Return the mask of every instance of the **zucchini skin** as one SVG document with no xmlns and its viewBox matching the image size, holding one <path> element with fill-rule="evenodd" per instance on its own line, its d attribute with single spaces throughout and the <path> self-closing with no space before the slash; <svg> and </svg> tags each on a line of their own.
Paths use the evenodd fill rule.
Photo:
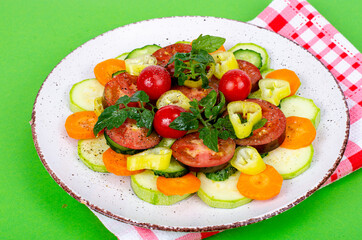
<svg viewBox="0 0 362 240">
<path fill-rule="evenodd" d="M 104 132 L 104 136 L 106 140 L 107 145 L 114 151 L 121 154 L 132 155 L 136 154 L 142 151 L 144 150 L 142 150 L 130 149 L 119 145 L 112 140 L 106 133 L 107 132 Z"/>
<path fill-rule="evenodd" d="M 216 181 L 224 181 L 226 180 L 232 175 L 236 172 L 239 171 L 230 164 L 229 165 L 225 167 L 225 168 L 215 172 L 205 173 L 205 175 L 208 179 Z"/>
<path fill-rule="evenodd" d="M 186 167 L 181 163 L 176 160 L 177 159 L 172 158 L 170 164 L 168 168 L 164 170 L 153 170 L 154 174 L 154 175 L 169 178 L 174 178 L 181 177 L 189 173 L 190 172 L 188 168 Z"/>
</svg>

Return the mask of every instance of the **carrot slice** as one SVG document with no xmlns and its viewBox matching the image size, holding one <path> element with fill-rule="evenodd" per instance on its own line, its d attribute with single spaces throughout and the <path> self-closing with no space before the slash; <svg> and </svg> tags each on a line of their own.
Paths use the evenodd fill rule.
<svg viewBox="0 0 362 240">
<path fill-rule="evenodd" d="M 175 178 L 167 178 L 159 176 L 157 179 L 157 187 L 159 191 L 168 196 L 173 195 L 178 195 L 182 196 L 182 195 L 196 192 L 200 189 L 201 182 L 198 178 L 191 173 L 189 173 L 181 177 Z"/>
<path fill-rule="evenodd" d="M 290 149 L 297 149 L 308 146 L 312 143 L 316 136 L 316 130 L 313 124 L 310 119 L 300 117 L 292 116 L 287 118 L 286 119 L 286 136 L 284 141 L 281 146 L 282 147 Z"/>
<path fill-rule="evenodd" d="M 266 164 L 266 169 L 262 172 L 256 175 L 250 175 L 241 173 L 237 184 L 237 188 L 242 195 L 248 198 L 259 200 L 266 200 L 274 197 L 279 194 L 282 186 L 283 178 L 272 166 Z"/>
<path fill-rule="evenodd" d="M 290 88 L 291 92 L 289 96 L 290 96 L 294 95 L 297 91 L 301 84 L 301 83 L 299 78 L 294 71 L 286 69 L 279 69 L 268 73 L 265 77 L 265 78 L 269 78 L 283 80 L 288 81 L 290 85 Z"/>
<path fill-rule="evenodd" d="M 103 155 L 103 161 L 107 171 L 119 176 L 129 176 L 143 172 L 144 170 L 131 171 L 127 170 L 127 157 L 130 155 L 126 155 L 118 153 L 117 153 L 110 148 L 104 152 Z"/>
<path fill-rule="evenodd" d="M 94 73 L 97 80 L 103 85 L 104 85 L 112 79 L 112 75 L 117 72 L 122 70 L 126 70 L 125 61 L 117 59 L 109 59 L 104 61 L 97 64 L 94 69 Z"/>
<path fill-rule="evenodd" d="M 225 52 L 226 50 L 224 46 L 222 45 L 220 48 L 215 51 L 209 54 L 215 54 L 221 52 Z"/>
<path fill-rule="evenodd" d="M 82 112 L 77 112 L 69 116 L 66 120 L 65 124 L 65 128 L 69 136 L 70 137 L 76 139 L 88 139 L 95 138 L 95 136 L 93 132 L 94 125 L 95 125 L 98 119 L 97 115 L 92 111 L 80 111 Z"/>
</svg>

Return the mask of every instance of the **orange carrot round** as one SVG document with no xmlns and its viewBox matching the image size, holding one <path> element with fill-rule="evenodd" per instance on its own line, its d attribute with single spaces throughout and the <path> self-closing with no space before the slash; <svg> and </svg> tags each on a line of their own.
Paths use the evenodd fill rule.
<svg viewBox="0 0 362 240">
<path fill-rule="evenodd" d="M 175 178 L 169 178 L 161 177 L 161 176 L 157 178 L 157 187 L 159 191 L 168 196 L 173 195 L 178 195 L 182 196 L 182 195 L 196 192 L 200 189 L 201 182 L 198 178 L 191 173 L 189 173 L 181 177 Z"/>
<path fill-rule="evenodd" d="M 128 176 L 140 173 L 144 171 L 144 170 L 131 171 L 127 170 L 127 157 L 130 155 L 126 155 L 118 153 L 117 153 L 110 148 L 104 152 L 103 155 L 103 161 L 107 171 L 119 176 Z"/>
<path fill-rule="evenodd" d="M 286 136 L 284 141 L 281 146 L 282 147 L 290 149 L 297 149 L 308 146 L 312 143 L 316 136 L 316 130 L 312 123 L 310 119 L 299 117 L 293 116 L 286 118 Z"/>
<path fill-rule="evenodd" d="M 279 194 L 282 186 L 283 178 L 272 166 L 266 164 L 266 169 L 262 172 L 256 175 L 249 175 L 241 173 L 237 184 L 237 188 L 242 195 L 248 198 L 258 200 L 266 200 L 274 197 Z"/>
<path fill-rule="evenodd" d="M 69 136 L 70 137 L 76 139 L 88 139 L 95 138 L 95 136 L 93 132 L 94 125 L 95 125 L 98 119 L 97 115 L 92 111 L 80 111 L 82 112 L 77 112 L 69 116 L 66 120 L 65 124 L 65 128 Z"/>
<path fill-rule="evenodd" d="M 124 60 L 114 59 L 109 59 L 104 61 L 97 64 L 94 69 L 94 73 L 97 80 L 103 85 L 104 85 L 112 79 L 112 75 L 117 72 L 126 69 L 125 62 Z"/>
<path fill-rule="evenodd" d="M 268 73 L 265 77 L 265 78 L 269 78 L 283 80 L 288 81 L 290 85 L 290 88 L 291 92 L 289 96 L 290 96 L 294 95 L 297 91 L 301 84 L 301 83 L 299 78 L 294 71 L 286 69 L 279 69 Z"/>
</svg>

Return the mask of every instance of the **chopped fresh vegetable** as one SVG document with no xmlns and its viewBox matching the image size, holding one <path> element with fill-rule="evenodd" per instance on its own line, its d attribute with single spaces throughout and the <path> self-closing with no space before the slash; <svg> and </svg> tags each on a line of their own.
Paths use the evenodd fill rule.
<svg viewBox="0 0 362 240">
<path fill-rule="evenodd" d="M 148 95 L 151 100 L 157 100 L 161 95 L 170 90 L 171 86 L 171 77 L 168 71 L 164 68 L 160 66 L 149 66 L 144 69 L 143 70 L 140 74 L 137 81 L 137 86 L 139 90 L 143 91 Z"/>
<path fill-rule="evenodd" d="M 289 82 L 290 88 L 290 92 L 289 96 L 294 95 L 297 91 L 301 84 L 299 77 L 298 77 L 294 71 L 287 69 L 279 69 L 271 72 L 266 75 L 265 78 L 277 79 L 284 80 L 288 82 Z"/>
<path fill-rule="evenodd" d="M 98 97 L 94 99 L 94 110 L 95 114 L 99 117 L 104 110 L 104 98 L 102 97 Z"/>
<path fill-rule="evenodd" d="M 316 136 L 316 130 L 313 124 L 310 119 L 300 117 L 292 116 L 287 118 L 286 119 L 286 136 L 284 141 L 282 145 L 280 146 L 282 147 L 290 149 L 297 149 L 308 146 L 312 143 Z"/>
<path fill-rule="evenodd" d="M 125 60 L 126 70 L 126 71 L 132 75 L 139 76 L 142 70 L 147 67 L 150 66 L 155 65 L 157 64 L 157 60 L 154 56 L 150 55 L 144 55 L 134 58 L 128 58 Z"/>
<path fill-rule="evenodd" d="M 237 172 L 237 169 L 232 166 L 233 165 L 228 164 L 225 168 L 218 170 L 214 172 L 211 172 L 205 173 L 205 176 L 209 179 L 213 180 L 214 181 L 224 181 L 226 180 L 232 175 L 236 172 Z"/>
<path fill-rule="evenodd" d="M 266 168 L 266 166 L 262 158 L 256 149 L 252 147 L 248 146 L 243 146 L 245 147 L 237 147 L 235 151 L 234 155 L 230 162 L 233 167 L 234 167 L 241 172 L 247 174 L 251 175 L 255 175 L 260 173 L 264 171 Z"/>
<path fill-rule="evenodd" d="M 72 112 L 87 111 L 92 111 L 94 108 L 94 100 L 99 97 L 102 97 L 104 90 L 104 86 L 103 86 L 95 79 L 87 79 L 73 85 L 71 89 L 69 94 L 70 98 L 70 109 Z"/>
<path fill-rule="evenodd" d="M 140 153 L 127 157 L 127 168 L 129 171 L 142 170 L 140 169 L 162 170 L 167 169 L 169 166 L 172 155 L 172 151 L 168 148 L 162 147 L 156 147 L 158 148 L 149 149 Z"/>
<path fill-rule="evenodd" d="M 178 117 L 179 117 L 181 112 L 185 112 L 187 111 L 178 106 L 174 105 L 169 105 L 161 108 L 157 111 L 154 117 L 153 125 L 155 129 L 155 130 L 161 137 L 168 138 L 180 138 L 187 134 L 187 130 L 180 131 L 169 127 L 170 123 Z"/>
<path fill-rule="evenodd" d="M 172 178 L 181 177 L 189 173 L 189 169 L 187 168 L 181 163 L 174 158 L 172 157 L 168 168 L 164 170 L 153 170 L 154 174 L 158 176 L 162 176 L 168 178 Z"/>
<path fill-rule="evenodd" d="M 265 100 L 277 106 L 280 104 L 280 100 L 290 95 L 290 87 L 288 82 L 283 80 L 271 79 L 263 79 L 258 82 L 261 93 L 261 99 Z"/>
<path fill-rule="evenodd" d="M 125 60 L 113 59 L 109 59 L 97 64 L 94 69 L 94 73 L 98 81 L 103 85 L 104 85 L 108 82 L 113 78 L 113 74 L 117 72 L 122 70 L 126 70 Z"/>
<path fill-rule="evenodd" d="M 117 153 L 110 148 L 104 152 L 103 155 L 103 161 L 107 171 L 119 176 L 128 176 L 136 174 L 143 172 L 143 170 L 133 171 L 131 171 L 127 170 L 127 157 L 130 155 L 126 155 L 118 153 Z"/>
<path fill-rule="evenodd" d="M 181 196 L 175 195 L 168 196 L 158 191 L 156 183 L 158 178 L 151 170 L 147 170 L 141 173 L 131 176 L 131 186 L 135 194 L 142 200 L 155 205 L 171 205 L 189 197 L 191 194 L 186 194 Z"/>
<path fill-rule="evenodd" d="M 279 194 L 282 186 L 283 181 L 283 177 L 270 165 L 266 165 L 266 169 L 262 172 L 258 174 L 254 175 L 250 175 L 241 173 L 237 184 L 237 187 L 240 193 L 245 197 L 257 200 L 266 200 L 274 197 Z"/>
<path fill-rule="evenodd" d="M 197 192 L 200 188 L 201 182 L 196 176 L 190 173 L 187 174 L 181 177 L 174 178 L 158 177 L 157 180 L 157 189 L 164 194 L 168 196 L 174 195 L 178 195 L 182 196 L 183 195 Z"/>
<path fill-rule="evenodd" d="M 103 135 L 99 136 L 99 137 L 91 139 L 87 139 L 78 141 L 78 155 L 82 162 L 90 169 L 97 172 L 107 172 L 107 170 L 104 163 L 102 159 L 102 155 L 108 148 L 105 139 Z"/>
<path fill-rule="evenodd" d="M 243 100 L 247 98 L 251 90 L 251 80 L 245 71 L 243 71 L 239 69 L 234 69 L 226 72 L 221 78 L 219 84 L 219 90 L 225 95 L 226 101 L 230 102 L 235 101 Z"/>
<path fill-rule="evenodd" d="M 157 101 L 156 106 L 159 109 L 165 106 L 170 105 L 176 105 L 181 107 L 188 111 L 191 106 L 189 103 L 191 100 L 184 95 L 181 91 L 177 90 L 170 90 L 161 95 Z"/>
<path fill-rule="evenodd" d="M 213 55 L 212 56 L 215 62 L 215 76 L 219 79 L 221 79 L 224 74 L 230 70 L 237 69 L 239 69 L 239 67 L 235 57 L 233 53 L 229 52 L 220 52 Z"/>
<path fill-rule="evenodd" d="M 254 124 L 255 126 L 262 118 L 262 112 L 261 108 L 257 103 L 242 101 L 236 101 L 228 104 L 227 109 L 229 116 L 230 121 L 234 129 L 236 136 L 240 139 L 248 137 L 252 132 Z"/>
<path fill-rule="evenodd" d="M 95 134 L 93 133 L 93 129 L 98 119 L 97 115 L 92 111 L 83 111 L 81 112 L 77 112 L 69 116 L 66 120 L 65 124 L 65 128 L 69 136 L 70 137 L 76 139 L 88 139 L 95 138 Z M 100 133 L 98 131 L 96 134 Z"/>
</svg>

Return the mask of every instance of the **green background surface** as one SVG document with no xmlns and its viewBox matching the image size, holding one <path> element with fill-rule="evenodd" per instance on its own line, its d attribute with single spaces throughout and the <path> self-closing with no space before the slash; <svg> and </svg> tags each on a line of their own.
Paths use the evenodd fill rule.
<svg viewBox="0 0 362 240">
<path fill-rule="evenodd" d="M 43 81 L 60 60 L 80 45 L 100 34 L 123 25 L 147 19 L 171 16 L 194 15 L 223 17 L 243 21 L 250 21 L 268 5 L 271 1 L 240 1 L 234 0 L 212 1 L 208 0 L 128 1 L 72 1 L 68 0 L 60 1 L 12 1 L 0 0 L 0 80 L 2 84 L 0 91 L 2 102 L 0 106 L 1 110 L 0 177 L 0 239 L 116 239 L 86 207 L 72 198 L 55 183 L 41 163 L 34 148 L 29 122 L 35 97 Z M 362 239 L 362 206 L 361 202 L 362 176 L 360 171 L 350 175 L 335 183 L 318 191 L 304 202 L 282 214 L 265 221 L 245 227 L 229 230 L 214 236 L 209 239 Z M 362 5 L 360 0 L 339 1 L 323 0 L 312 0 L 312 5 L 318 10 L 343 34 L 360 50 L 362 49 L 361 30 L 362 21 L 360 16 Z"/>
</svg>

